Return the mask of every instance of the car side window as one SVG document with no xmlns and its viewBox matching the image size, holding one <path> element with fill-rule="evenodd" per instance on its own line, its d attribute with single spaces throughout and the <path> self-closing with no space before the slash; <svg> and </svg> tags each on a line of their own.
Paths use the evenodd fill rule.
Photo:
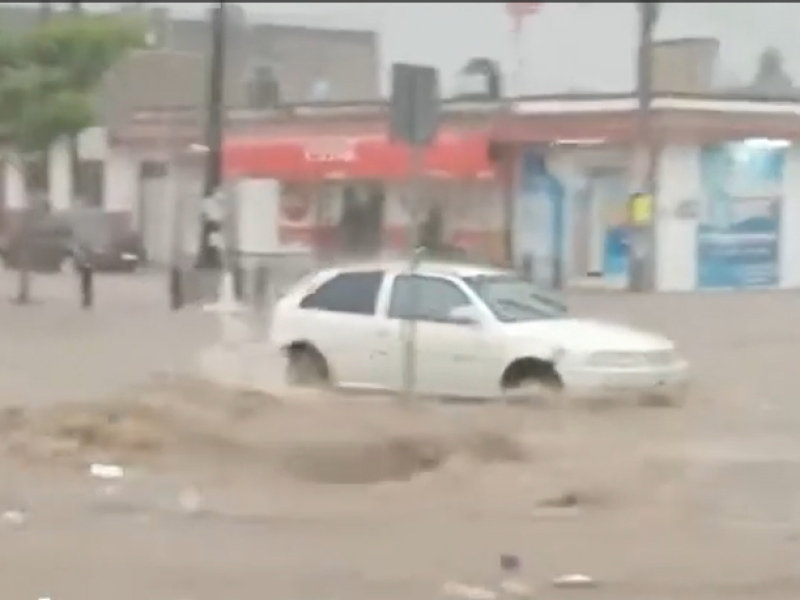
<svg viewBox="0 0 800 600">
<path fill-rule="evenodd" d="M 441 278 L 417 275 L 400 275 L 395 278 L 392 290 L 389 307 L 388 316 L 396 319 L 441 322 L 450 322 L 450 312 L 455 308 L 471 305 L 471 301 L 467 294 L 451 281 Z"/>
<path fill-rule="evenodd" d="M 377 303 L 377 299 L 384 276 L 382 271 L 359 271 L 338 274 L 304 297 L 300 303 L 300 308 L 332 312 L 365 315 L 374 315 Z"/>
</svg>

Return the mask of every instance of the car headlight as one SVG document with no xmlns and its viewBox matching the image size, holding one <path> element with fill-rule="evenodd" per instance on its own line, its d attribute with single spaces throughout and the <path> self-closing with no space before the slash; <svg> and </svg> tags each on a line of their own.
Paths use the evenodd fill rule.
<svg viewBox="0 0 800 600">
<path fill-rule="evenodd" d="M 641 366 L 645 363 L 643 355 L 640 353 L 604 351 L 590 354 L 586 362 L 591 366 L 596 367 L 608 367 L 617 368 Z"/>
<path fill-rule="evenodd" d="M 622 368 L 630 368 L 651 366 L 655 367 L 671 365 L 678 361 L 679 357 L 676 351 L 672 349 L 637 352 L 605 351 L 594 353 L 588 357 L 587 362 L 590 366 L 597 367 Z"/>
</svg>

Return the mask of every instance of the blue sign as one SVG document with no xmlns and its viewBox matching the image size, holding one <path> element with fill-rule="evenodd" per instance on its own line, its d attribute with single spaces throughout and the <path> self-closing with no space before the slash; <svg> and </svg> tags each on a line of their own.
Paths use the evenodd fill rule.
<svg viewBox="0 0 800 600">
<path fill-rule="evenodd" d="M 628 183 L 624 173 L 619 170 L 600 170 L 590 175 L 590 179 L 595 202 L 599 203 L 601 224 L 604 232 L 603 247 L 603 277 L 608 281 L 619 283 L 624 283 L 628 279 L 629 257 L 630 227 L 628 221 Z"/>
<path fill-rule="evenodd" d="M 702 147 L 700 155 L 700 171 L 702 192 L 697 237 L 697 288 L 702 289 L 733 289 L 764 288 L 778 286 L 780 279 L 780 225 L 786 152 L 784 148 L 769 144 L 762 140 Z"/>
</svg>

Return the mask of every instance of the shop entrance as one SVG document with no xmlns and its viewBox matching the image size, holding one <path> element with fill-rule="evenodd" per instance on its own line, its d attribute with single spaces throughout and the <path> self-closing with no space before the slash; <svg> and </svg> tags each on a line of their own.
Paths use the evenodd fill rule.
<svg viewBox="0 0 800 600">
<path fill-rule="evenodd" d="M 343 185 L 341 200 L 341 210 L 338 222 L 336 226 L 336 246 L 343 255 L 364 258 L 375 256 L 380 252 L 382 244 L 382 235 L 386 198 L 383 186 L 376 184 L 359 184 L 355 183 Z"/>
</svg>

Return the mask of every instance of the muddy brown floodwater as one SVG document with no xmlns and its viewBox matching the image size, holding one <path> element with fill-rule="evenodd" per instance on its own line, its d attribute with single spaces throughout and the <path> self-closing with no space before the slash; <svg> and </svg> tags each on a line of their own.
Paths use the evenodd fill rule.
<svg viewBox="0 0 800 600">
<path fill-rule="evenodd" d="M 0 552 L 3 598 L 194 600 L 268 598 L 292 600 L 366 600 L 440 597 L 447 581 L 493 586 L 499 581 L 498 559 L 502 553 L 520 556 L 523 576 L 544 598 L 647 599 L 792 599 L 800 595 L 800 392 L 797 385 L 800 321 L 794 294 L 680 296 L 583 295 L 574 298 L 577 313 L 616 318 L 665 332 L 677 339 L 695 367 L 697 382 L 691 401 L 682 409 L 527 410 L 509 407 L 394 406 L 378 399 L 357 401 L 337 396 L 304 398 L 312 402 L 281 402 L 281 396 L 226 392 L 186 375 L 193 356 L 213 335 L 213 324 L 198 313 L 171 315 L 154 303 L 152 292 L 125 293 L 117 300 L 109 290 L 94 314 L 82 314 L 57 295 L 30 310 L 0 306 L 0 390 L 4 399 L 0 416 L 0 512 Z M 553 590 L 548 581 L 567 572 L 591 575 L 600 585 L 590 590 Z M 87 474 L 91 462 L 121 464 L 125 477 L 102 481 Z M 552 508 L 566 499 L 578 506 Z"/>
</svg>

